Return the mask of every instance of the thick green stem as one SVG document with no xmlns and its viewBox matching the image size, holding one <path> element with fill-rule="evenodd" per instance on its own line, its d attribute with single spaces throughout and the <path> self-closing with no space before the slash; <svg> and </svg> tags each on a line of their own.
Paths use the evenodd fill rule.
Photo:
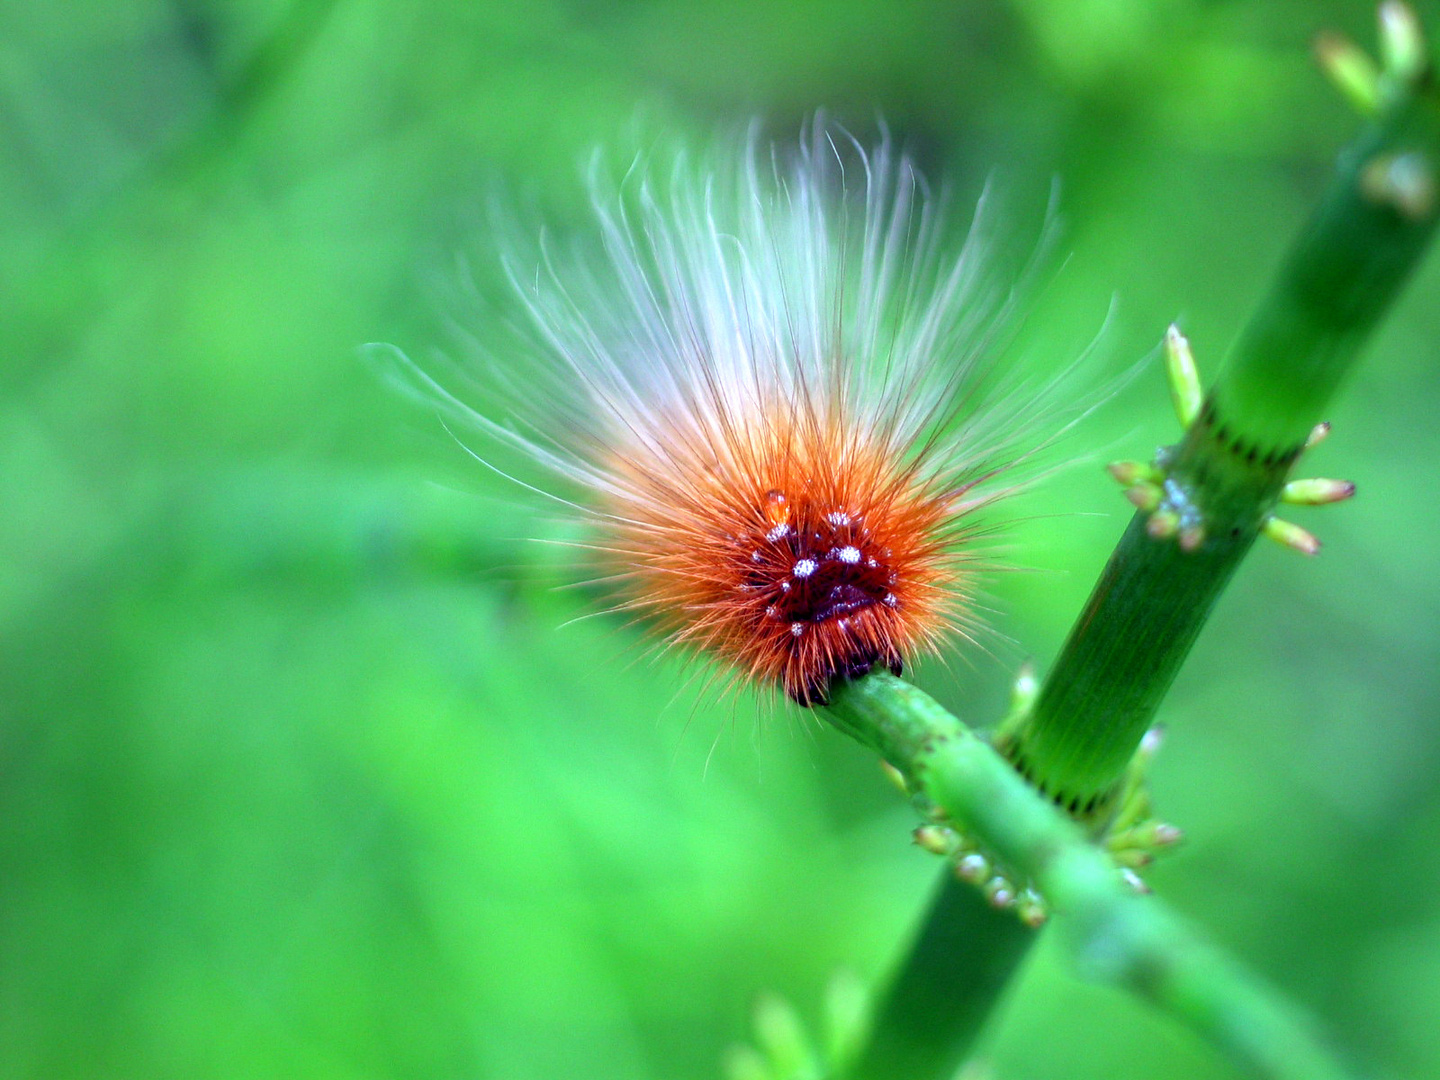
<svg viewBox="0 0 1440 1080">
<path fill-rule="evenodd" d="M 1256 1075 L 1283 1080 L 1339 1080 L 1349 1075 L 1315 1039 L 1307 1022 L 1269 989 L 1206 942 L 1153 898 L 1137 896 L 1112 864 L 1074 823 L 1024 781 L 997 752 L 926 695 L 894 676 L 878 673 L 836 688 L 826 714 L 835 726 L 879 753 L 904 774 L 911 785 L 1007 864 L 1038 883 L 1055 910 L 1083 971 L 1130 989 L 1183 1022 Z M 908 1080 L 942 1073 L 916 1071 L 934 1065 L 892 1036 L 872 1044 L 850 1075 L 853 1080 Z M 947 1024 L 943 1007 L 932 999 L 927 1008 L 907 1018 L 906 1030 L 919 1033 L 925 1047 L 948 1042 L 943 1031 L 926 1030 Z"/>
<path fill-rule="evenodd" d="M 1393 100 L 1389 111 L 1342 155 L 1328 193 L 1294 245 L 1275 284 L 1239 337 L 1199 417 L 1164 465 L 1166 503 L 1202 523 L 1204 540 L 1193 548 L 1151 537 L 1143 511 L 1132 520 L 1047 679 L 1031 717 L 1007 741 L 1007 752 L 1030 780 L 1078 814 L 1100 813 L 1225 585 L 1258 534 L 1309 434 L 1354 361 L 1368 333 L 1397 295 L 1423 253 L 1436 224 L 1436 167 L 1440 160 L 1440 102 L 1427 75 Z"/>
<path fill-rule="evenodd" d="M 1146 513 L 1133 518 L 1054 665 L 1030 716 L 1003 737 L 1003 749 L 1039 790 L 1096 828 L 1103 827 L 1110 797 L 1210 612 L 1265 522 L 1308 434 L 1355 361 L 1363 343 L 1422 257 L 1435 226 L 1440 172 L 1440 106 L 1431 69 L 1418 59 L 1414 68 L 1392 71 L 1372 95 L 1381 116 L 1340 158 L 1327 195 L 1295 243 L 1274 284 L 1239 337 L 1197 419 L 1164 462 L 1166 503 L 1201 525 L 1187 545 L 1151 537 Z M 1099 953 L 1128 957 L 1120 981 L 1191 1016 L 1197 1027 L 1270 1076 L 1331 1076 L 1339 1074 L 1308 1041 L 1276 1039 L 1276 1027 L 1294 1032 L 1283 1009 L 1200 947 L 1164 949 L 1172 921 L 1155 907 L 1129 908 L 1113 897 L 1096 907 L 1069 886 L 1100 871 L 1076 854 L 1073 875 L 1050 869 L 1043 878 L 1048 897 Z M 963 978 L 936 978 L 937 960 L 921 952 L 955 934 L 949 886 L 941 889 L 880 1013 L 873 1044 L 855 1073 L 857 1080 L 938 1080 L 952 1075 L 966 1054 L 987 1004 L 974 981 L 959 992 L 951 1031 L 932 1030 L 917 1018 L 943 1014 L 943 1000 Z M 919 752 L 914 729 L 897 744 L 905 726 L 892 715 L 866 727 L 849 714 L 870 691 L 841 687 L 835 697 L 839 724 L 900 765 L 899 751 Z M 987 929 L 972 924 L 963 962 L 991 982 L 997 966 L 1018 964 L 1026 949 L 995 921 Z M 899 1034 L 920 1028 L 925 1066 L 904 1072 L 886 1068 Z M 968 823 L 965 791 L 946 790 L 947 808 Z M 988 823 L 996 806 L 973 806 Z M 998 839 L 974 828 L 1004 856 Z"/>
<path fill-rule="evenodd" d="M 1079 817 L 1104 814 L 1107 796 L 1114 790 L 1164 696 L 1225 586 L 1254 542 L 1289 472 L 1295 453 L 1257 457 L 1228 437 L 1208 404 L 1176 450 L 1168 470 L 1167 487 L 1174 497 L 1201 506 L 1207 539 L 1193 551 L 1149 535 L 1147 514 L 1136 514 L 1108 563 L 1026 722 L 1005 748 L 1025 777 Z"/>
<path fill-rule="evenodd" d="M 902 969 L 871 1026 L 873 1034 L 849 1072 L 847 1080 L 891 1080 L 950 1076 L 967 1056 L 1037 934 L 1011 912 L 996 910 L 972 884 L 960 881 L 948 869 L 939 880 L 925 920 L 909 950 L 907 965 Z"/>
<path fill-rule="evenodd" d="M 1428 74 L 1415 92 L 1404 94 L 1387 115 L 1345 150 L 1324 199 L 1291 248 L 1278 277 L 1234 345 L 1212 393 L 1214 409 L 1235 441 L 1263 456 L 1297 452 L 1352 367 L 1366 339 L 1399 292 L 1424 254 L 1437 222 L 1437 173 L 1440 169 L 1440 99 Z"/>
</svg>

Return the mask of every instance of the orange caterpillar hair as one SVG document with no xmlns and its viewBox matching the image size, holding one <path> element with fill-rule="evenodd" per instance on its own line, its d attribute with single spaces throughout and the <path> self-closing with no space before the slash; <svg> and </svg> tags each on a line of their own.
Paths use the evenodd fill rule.
<svg viewBox="0 0 1440 1080">
<path fill-rule="evenodd" d="M 957 489 L 938 489 L 916 472 L 918 461 L 896 461 L 873 433 L 806 412 L 798 416 L 778 414 L 716 419 L 718 430 L 676 434 L 661 456 L 619 452 L 610 466 L 628 481 L 628 491 L 607 499 L 610 560 L 629 595 L 630 605 L 646 612 L 669 637 L 724 660 L 761 683 L 780 686 L 802 706 L 823 702 L 827 684 L 835 676 L 855 677 L 879 663 L 899 674 L 905 659 L 940 642 L 943 630 L 958 617 L 965 593 L 963 558 L 955 549 Z"/>
<path fill-rule="evenodd" d="M 1019 394 L 999 394 L 984 359 L 1011 299 L 986 272 L 980 215 L 958 255 L 943 255 L 941 213 L 909 162 L 884 145 L 871 152 L 817 124 L 792 154 L 763 153 L 753 137 L 735 165 L 697 181 L 682 162 L 665 180 L 636 169 L 615 193 L 595 197 L 604 253 L 595 258 L 543 256 L 539 273 L 509 270 L 525 309 L 530 366 L 492 365 L 491 393 L 500 393 L 524 429 L 467 409 L 470 422 L 590 492 L 577 503 L 594 522 L 598 559 L 623 608 L 643 615 L 677 644 L 722 661 L 739 677 L 778 687 L 801 705 L 823 704 L 830 681 L 884 666 L 894 670 L 955 634 L 970 636 L 975 555 L 973 512 L 1005 492 L 988 484 L 1003 470 L 1017 430 Z M 464 407 L 426 378 L 451 406 Z"/>
</svg>

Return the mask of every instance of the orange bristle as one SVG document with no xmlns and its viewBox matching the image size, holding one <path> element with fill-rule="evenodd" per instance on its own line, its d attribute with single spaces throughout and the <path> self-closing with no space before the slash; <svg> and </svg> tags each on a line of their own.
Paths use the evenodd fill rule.
<svg viewBox="0 0 1440 1080">
<path fill-rule="evenodd" d="M 952 548 L 957 538 L 956 489 L 937 491 L 919 475 L 915 464 L 897 460 L 882 447 L 858 442 L 844 417 L 769 420 L 759 417 L 731 418 L 721 438 L 681 444 L 639 457 L 618 458 L 611 467 L 628 481 L 624 494 L 611 500 L 612 536 L 626 555 L 615 563 L 633 607 L 648 614 L 667 635 L 733 666 L 762 684 L 777 685 L 801 705 L 822 704 L 831 678 L 856 676 L 879 664 L 899 674 L 905 660 L 941 641 L 965 603 L 965 557 Z"/>
<path fill-rule="evenodd" d="M 523 341 L 481 375 L 485 407 L 473 410 L 412 365 L 424 393 L 483 438 L 518 449 L 584 494 L 562 505 L 591 519 L 604 580 L 619 589 L 617 609 L 636 613 L 675 643 L 808 706 L 824 702 L 830 682 L 883 666 L 894 670 L 972 628 L 975 511 L 1007 492 L 995 482 L 1030 437 L 1037 395 L 1020 395 L 991 364 L 1016 291 L 993 280 L 980 212 L 960 252 L 945 256 L 942 214 L 909 163 L 884 144 L 868 153 L 845 134 L 817 124 L 790 156 L 750 141 L 738 164 L 695 178 L 683 165 L 659 179 L 635 165 L 620 191 L 595 197 L 603 251 L 598 257 L 541 251 L 535 261 L 511 258 L 507 265 L 530 322 Z M 535 362 L 517 369 L 515 351 Z"/>
</svg>

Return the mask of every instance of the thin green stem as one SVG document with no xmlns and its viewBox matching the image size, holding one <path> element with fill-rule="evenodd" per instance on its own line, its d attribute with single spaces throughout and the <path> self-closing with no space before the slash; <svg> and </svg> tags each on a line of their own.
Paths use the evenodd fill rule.
<svg viewBox="0 0 1440 1080">
<path fill-rule="evenodd" d="M 1040 884 L 1084 973 L 1130 989 L 1178 1019 L 1256 1075 L 1281 1080 L 1340 1080 L 1350 1075 L 1316 1039 L 1307 1021 L 1269 988 L 1208 943 L 1152 897 L 1140 897 L 1127 886 L 1114 865 L 1073 822 L 1023 780 L 1002 756 L 921 691 L 889 674 L 878 673 L 835 689 L 825 715 L 835 726 L 877 752 L 904 774 L 911 786 L 1005 862 Z M 897 1080 L 925 1075 L 914 1070 L 913 1050 L 888 1057 L 872 1045 L 850 1075 L 851 1080 Z M 927 1023 L 946 1023 L 933 1001 L 930 1014 L 913 1016 L 908 1028 L 924 1031 Z M 925 1044 L 944 1041 L 929 1032 Z"/>
</svg>

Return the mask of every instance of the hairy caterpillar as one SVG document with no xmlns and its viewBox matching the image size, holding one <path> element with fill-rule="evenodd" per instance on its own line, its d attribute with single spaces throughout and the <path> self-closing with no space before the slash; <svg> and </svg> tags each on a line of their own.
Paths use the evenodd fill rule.
<svg viewBox="0 0 1440 1080">
<path fill-rule="evenodd" d="M 506 260 L 523 325 L 514 354 L 496 358 L 478 375 L 484 400 L 467 402 L 412 366 L 427 394 L 486 438 L 519 450 L 584 493 L 572 505 L 590 519 L 597 576 L 616 593 L 616 608 L 642 616 L 672 642 L 722 662 L 736 677 L 778 687 L 801 705 L 823 704 L 830 682 L 882 665 L 898 672 L 910 659 L 975 630 L 973 575 L 982 566 L 976 512 L 1014 488 L 999 479 L 1027 448 L 1035 401 L 991 362 L 1016 294 L 991 271 L 986 218 L 979 210 L 961 249 L 948 255 L 941 203 L 888 140 L 869 151 L 847 135 L 817 122 L 792 151 L 769 150 L 754 136 L 727 162 L 694 169 L 683 159 L 663 176 L 637 165 L 614 192 L 593 192 L 599 252 Z"/>
</svg>

